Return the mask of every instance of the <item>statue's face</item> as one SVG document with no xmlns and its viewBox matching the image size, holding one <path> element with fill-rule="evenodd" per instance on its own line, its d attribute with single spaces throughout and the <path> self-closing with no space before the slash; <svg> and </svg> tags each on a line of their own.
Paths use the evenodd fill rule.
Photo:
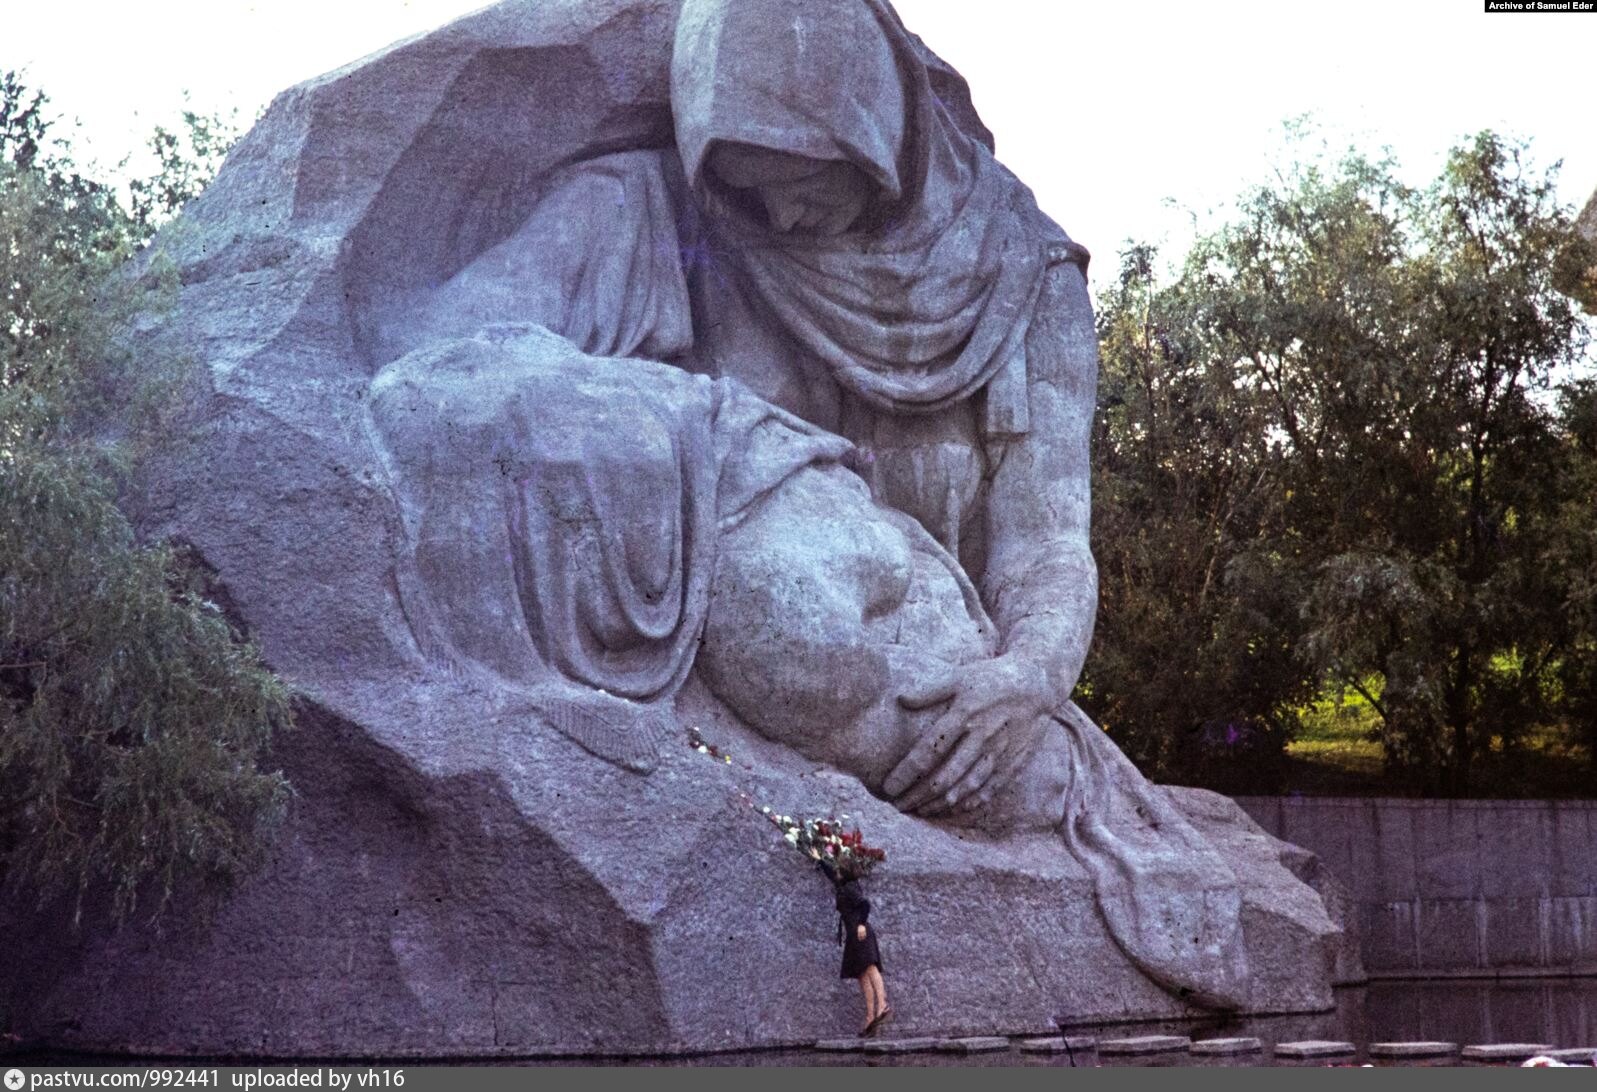
<svg viewBox="0 0 1597 1092">
<path fill-rule="evenodd" d="M 711 150 L 707 167 L 724 185 L 751 193 L 763 207 L 771 227 L 778 232 L 837 235 L 849 230 L 864 213 L 874 187 L 866 173 L 844 160 L 823 160 L 735 143 L 720 143 Z"/>
</svg>

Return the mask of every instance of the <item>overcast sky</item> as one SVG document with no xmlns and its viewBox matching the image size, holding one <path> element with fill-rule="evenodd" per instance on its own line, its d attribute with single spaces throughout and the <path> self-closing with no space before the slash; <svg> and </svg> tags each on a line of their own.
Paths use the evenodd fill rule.
<svg viewBox="0 0 1597 1092">
<path fill-rule="evenodd" d="M 1412 182 L 1431 177 L 1450 143 L 1485 126 L 1530 139 L 1537 162 L 1565 161 L 1560 196 L 1579 206 L 1597 185 L 1597 14 L 1486 15 L 1480 0 L 1361 0 L 1317 5 L 1238 0 L 1075 3 L 1058 0 L 898 0 L 905 22 L 966 76 L 1004 162 L 1035 190 L 1044 209 L 1103 259 L 1093 272 L 1113 269 L 1113 255 L 1128 236 L 1180 248 L 1195 212 L 1201 218 L 1268 173 L 1281 156 L 1283 120 L 1310 113 L 1333 146 L 1392 147 Z M 108 165 L 138 147 L 151 125 L 176 117 L 186 89 L 201 110 L 232 108 L 252 119 L 279 90 L 484 5 L 464 0 L 10 0 L 0 43 L 0 68 L 25 68 L 30 83 L 47 91 L 62 114 L 80 121 L 79 148 Z"/>
</svg>

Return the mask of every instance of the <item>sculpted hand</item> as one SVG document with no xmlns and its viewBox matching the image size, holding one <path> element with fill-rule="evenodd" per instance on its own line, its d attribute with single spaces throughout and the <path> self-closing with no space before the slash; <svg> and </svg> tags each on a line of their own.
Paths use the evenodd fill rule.
<svg viewBox="0 0 1597 1092">
<path fill-rule="evenodd" d="M 962 666 L 950 677 L 937 680 L 898 699 L 906 709 L 921 709 L 952 699 L 948 707 L 887 777 L 882 788 L 901 810 L 926 815 L 940 814 L 958 807 L 979 806 L 1005 785 L 1021 769 L 1042 736 L 1044 714 L 1056 704 L 1041 667 L 1026 660 L 1007 655 Z"/>
</svg>

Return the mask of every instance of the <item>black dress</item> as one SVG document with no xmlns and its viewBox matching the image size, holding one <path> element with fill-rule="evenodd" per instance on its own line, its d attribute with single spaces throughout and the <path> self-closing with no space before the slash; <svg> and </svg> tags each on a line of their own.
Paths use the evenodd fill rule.
<svg viewBox="0 0 1597 1092">
<path fill-rule="evenodd" d="M 835 904 L 839 915 L 838 926 L 838 939 L 843 945 L 841 978 L 859 978 L 873 965 L 882 968 L 876 932 L 868 921 L 871 905 L 857 880 L 841 880 L 829 862 L 822 862 L 822 867 L 835 886 Z M 865 928 L 865 939 L 859 939 L 858 928 L 863 924 Z"/>
</svg>

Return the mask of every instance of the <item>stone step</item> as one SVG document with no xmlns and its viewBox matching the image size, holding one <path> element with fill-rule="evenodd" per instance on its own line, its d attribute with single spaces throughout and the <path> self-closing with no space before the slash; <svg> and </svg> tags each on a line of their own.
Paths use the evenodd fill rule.
<svg viewBox="0 0 1597 1092">
<path fill-rule="evenodd" d="M 1098 1041 L 1094 1036 L 1055 1036 L 1022 1040 L 1019 1046 L 1020 1050 L 1027 1053 L 1070 1054 L 1096 1050 Z"/>
<path fill-rule="evenodd" d="M 1555 1048 L 1550 1044 L 1508 1043 L 1466 1045 L 1461 1052 L 1465 1059 L 1481 1061 L 1520 1061 L 1538 1054 L 1545 1054 Z"/>
<path fill-rule="evenodd" d="M 1189 1037 L 1175 1036 L 1142 1036 L 1119 1039 L 1101 1040 L 1098 1045 L 1098 1053 L 1109 1055 L 1128 1055 L 1186 1051 L 1190 1049 L 1191 1041 Z"/>
<path fill-rule="evenodd" d="M 813 1049 L 826 1052 L 845 1052 L 862 1050 L 864 1046 L 869 1040 L 857 1038 L 835 1039 L 821 1040 L 814 1043 Z"/>
<path fill-rule="evenodd" d="M 1009 1040 L 1003 1037 L 987 1036 L 944 1039 L 939 1040 L 936 1049 L 941 1052 L 970 1054 L 1003 1051 L 1009 1048 Z"/>
<path fill-rule="evenodd" d="M 862 1049 L 865 1053 L 876 1054 L 893 1054 L 927 1052 L 934 1050 L 939 1042 L 938 1038 L 926 1036 L 895 1039 L 876 1039 L 866 1040 Z"/>
<path fill-rule="evenodd" d="M 1566 1063 L 1583 1063 L 1589 1065 L 1597 1063 L 1597 1046 L 1590 1047 L 1566 1048 L 1544 1052 L 1550 1057 Z"/>
<path fill-rule="evenodd" d="M 1207 1055 L 1227 1055 L 1257 1052 L 1262 1050 L 1261 1039 L 1249 1037 L 1239 1038 L 1220 1038 L 1194 1041 L 1191 1045 L 1191 1050 L 1194 1054 Z"/>
<path fill-rule="evenodd" d="M 1303 1058 L 1336 1056 L 1356 1053 L 1353 1043 L 1338 1041 L 1307 1040 L 1275 1044 L 1274 1054 L 1282 1057 Z"/>
<path fill-rule="evenodd" d="M 1433 1041 L 1372 1042 L 1367 1049 L 1371 1057 L 1405 1058 L 1450 1056 L 1460 1051 L 1457 1043 Z"/>
</svg>

